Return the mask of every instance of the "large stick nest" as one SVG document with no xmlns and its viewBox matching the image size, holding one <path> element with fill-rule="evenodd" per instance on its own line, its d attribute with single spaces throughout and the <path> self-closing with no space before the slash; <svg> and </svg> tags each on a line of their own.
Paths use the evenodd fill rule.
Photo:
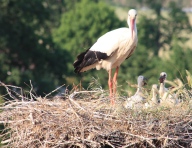
<svg viewBox="0 0 192 148">
<path fill-rule="evenodd" d="M 93 148 L 104 147 L 177 147 L 183 147 L 187 148 L 192 146 L 192 119 L 190 106 L 185 103 L 181 105 L 172 108 L 158 107 L 146 110 L 128 110 L 123 108 L 122 103 L 122 98 L 117 99 L 115 106 L 110 106 L 110 101 L 107 97 L 95 98 L 91 92 L 84 92 L 84 100 L 80 96 L 76 96 L 82 99 L 75 99 L 74 94 L 67 96 L 65 100 L 59 99 L 36 98 L 36 101 L 27 101 L 15 99 L 11 101 L 8 101 L 1 106 L 2 111 L 0 114 L 0 122 L 4 124 L 5 129 L 2 133 L 3 142 L 8 147 L 17 147 L 21 148 L 28 147 L 32 148 L 37 147 L 53 147 L 57 148 L 64 147 L 89 147 Z"/>
</svg>

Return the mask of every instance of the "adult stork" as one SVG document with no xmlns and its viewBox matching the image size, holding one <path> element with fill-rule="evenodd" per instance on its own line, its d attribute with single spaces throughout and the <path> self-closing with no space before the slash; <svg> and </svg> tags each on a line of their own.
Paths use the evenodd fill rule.
<svg viewBox="0 0 192 148">
<path fill-rule="evenodd" d="M 111 104 L 115 104 L 115 97 L 116 91 L 117 79 L 119 68 L 121 64 L 124 60 L 129 58 L 133 53 L 137 45 L 137 40 L 138 42 L 137 35 L 136 21 L 137 11 L 134 9 L 132 9 L 128 11 L 128 16 L 127 21 L 129 28 L 126 28 L 126 27 L 113 30 L 109 32 L 108 32 L 99 38 L 95 44 L 89 49 L 82 53 L 77 56 L 77 60 L 73 63 L 75 73 L 79 73 L 95 68 L 98 70 L 102 68 L 108 71 L 108 83 L 111 102 Z M 116 70 L 113 77 L 112 76 L 112 69 L 116 67 Z"/>
</svg>

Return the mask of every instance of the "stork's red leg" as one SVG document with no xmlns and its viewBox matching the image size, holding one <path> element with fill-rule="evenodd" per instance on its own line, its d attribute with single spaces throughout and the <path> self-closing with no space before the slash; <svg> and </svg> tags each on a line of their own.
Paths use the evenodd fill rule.
<svg viewBox="0 0 192 148">
<path fill-rule="evenodd" d="M 116 67 L 116 70 L 114 74 L 113 81 L 113 95 L 115 98 L 117 87 L 117 79 L 119 68 L 120 67 Z"/>
<path fill-rule="evenodd" d="M 111 102 L 111 104 L 114 104 L 113 93 L 113 85 L 112 76 L 112 72 L 111 68 L 108 72 L 109 76 L 108 83 L 110 96 Z"/>
</svg>

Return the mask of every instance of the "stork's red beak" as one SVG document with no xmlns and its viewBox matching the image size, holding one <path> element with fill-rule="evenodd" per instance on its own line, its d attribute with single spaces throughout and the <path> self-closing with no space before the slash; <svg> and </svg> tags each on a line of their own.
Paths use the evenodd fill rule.
<svg viewBox="0 0 192 148">
<path fill-rule="evenodd" d="M 132 40 L 133 38 L 133 33 L 134 29 L 135 19 L 134 18 L 130 18 L 130 23 L 131 35 Z"/>
</svg>

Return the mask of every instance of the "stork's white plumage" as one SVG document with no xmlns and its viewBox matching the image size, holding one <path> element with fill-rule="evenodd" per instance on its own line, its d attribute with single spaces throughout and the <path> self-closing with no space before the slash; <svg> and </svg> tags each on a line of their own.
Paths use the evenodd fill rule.
<svg viewBox="0 0 192 148">
<path fill-rule="evenodd" d="M 114 97 L 115 99 L 118 71 L 120 66 L 123 61 L 128 58 L 132 55 L 137 45 L 137 40 L 138 42 L 137 35 L 136 20 L 137 12 L 135 9 L 131 9 L 128 13 L 128 17 L 127 21 L 129 28 L 120 28 L 109 32 L 100 37 L 94 45 L 89 49 L 82 53 L 77 56 L 77 60 L 74 63 L 75 73 L 79 73 L 95 68 L 99 70 L 102 68 L 108 71 L 109 76 L 108 81 L 109 88 L 110 92 L 111 103 L 114 104 Z M 114 75 L 112 79 L 112 68 L 116 68 L 115 74 Z"/>
<path fill-rule="evenodd" d="M 139 107 L 143 106 L 143 104 L 145 100 L 144 94 L 142 88 L 145 84 L 146 86 L 146 78 L 143 76 L 139 76 L 137 80 L 137 82 L 138 84 L 136 93 L 125 101 L 124 106 L 126 108 L 135 109 Z"/>
<path fill-rule="evenodd" d="M 151 92 L 152 98 L 149 99 L 152 99 L 148 101 L 150 102 L 145 103 L 145 108 L 149 108 L 157 106 L 159 104 L 158 93 L 158 85 L 157 84 L 153 84 L 152 87 Z"/>
<path fill-rule="evenodd" d="M 157 105 L 159 102 L 159 100 L 157 96 L 158 94 L 158 85 L 157 84 L 153 84 L 152 87 L 152 99 L 151 100 L 154 105 Z"/>
</svg>

